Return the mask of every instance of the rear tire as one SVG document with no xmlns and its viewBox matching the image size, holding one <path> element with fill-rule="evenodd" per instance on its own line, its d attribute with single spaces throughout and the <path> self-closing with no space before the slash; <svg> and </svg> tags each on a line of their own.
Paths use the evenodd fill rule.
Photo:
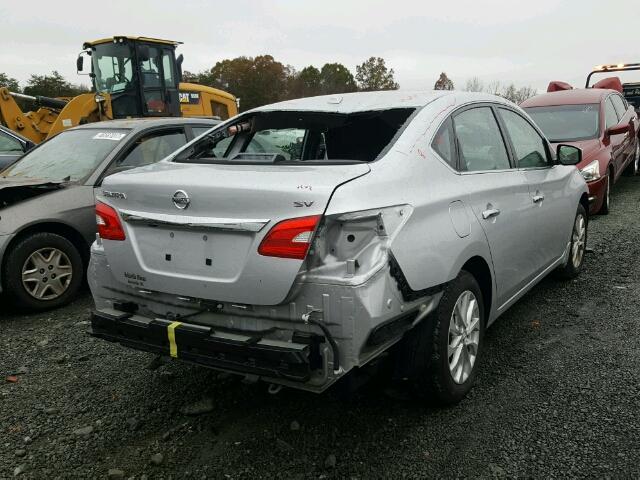
<svg viewBox="0 0 640 480">
<path fill-rule="evenodd" d="M 636 139 L 636 147 L 634 157 L 631 163 L 626 168 L 624 173 L 629 176 L 633 176 L 637 175 L 640 169 L 640 139 Z"/>
<path fill-rule="evenodd" d="M 23 239 L 6 254 L 6 261 L 3 277 L 7 294 L 15 301 L 18 306 L 31 310 L 38 311 L 56 308 L 67 304 L 76 296 L 82 284 L 84 273 L 82 258 L 76 247 L 67 238 L 51 233 L 37 233 Z"/>
<path fill-rule="evenodd" d="M 407 335 L 406 343 L 409 378 L 417 395 L 441 405 L 454 405 L 461 401 L 474 386 L 483 346 L 484 331 L 486 322 L 482 294 L 476 279 L 469 272 L 461 271 L 457 278 L 448 284 L 435 311 Z"/>
<path fill-rule="evenodd" d="M 583 267 L 587 241 L 587 233 L 588 219 L 585 208 L 580 204 L 577 211 L 572 228 L 571 239 L 569 250 L 569 257 L 567 263 L 557 271 L 558 276 L 563 279 L 572 279 L 578 276 Z"/>
</svg>

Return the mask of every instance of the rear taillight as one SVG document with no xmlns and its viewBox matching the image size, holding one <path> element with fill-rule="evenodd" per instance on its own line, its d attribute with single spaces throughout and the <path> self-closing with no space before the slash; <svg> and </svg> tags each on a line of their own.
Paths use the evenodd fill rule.
<svg viewBox="0 0 640 480">
<path fill-rule="evenodd" d="M 308 251 L 315 230 L 322 216 L 316 215 L 285 220 L 278 223 L 271 229 L 262 241 L 258 249 L 258 253 L 265 256 L 270 256 L 283 258 L 304 259 Z"/>
<path fill-rule="evenodd" d="M 101 202 L 96 202 L 96 219 L 99 236 L 103 239 L 121 241 L 125 240 L 125 233 L 117 213 L 115 209 Z"/>
</svg>

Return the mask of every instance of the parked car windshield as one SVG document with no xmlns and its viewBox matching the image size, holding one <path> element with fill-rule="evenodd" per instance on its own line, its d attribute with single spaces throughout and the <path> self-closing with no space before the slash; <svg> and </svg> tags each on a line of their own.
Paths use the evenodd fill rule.
<svg viewBox="0 0 640 480">
<path fill-rule="evenodd" d="M 403 127 L 415 109 L 409 108 L 396 108 L 386 110 L 361 112 L 346 114 L 319 112 L 302 112 L 288 111 L 262 112 L 240 119 L 236 124 L 224 127 L 225 131 L 215 130 L 192 147 L 180 153 L 174 160 L 179 162 L 214 163 L 339 162 L 369 162 L 375 160 Z"/>
<path fill-rule="evenodd" d="M 79 129 L 62 132 L 28 153 L 2 173 L 2 177 L 9 177 L 32 178 L 50 181 L 79 181 L 87 177 L 128 134 L 128 130 L 104 129 Z"/>
<path fill-rule="evenodd" d="M 580 104 L 576 105 L 567 105 L 536 107 L 524 108 L 542 130 L 548 139 L 552 142 L 585 140 L 599 137 L 599 104 Z"/>
</svg>

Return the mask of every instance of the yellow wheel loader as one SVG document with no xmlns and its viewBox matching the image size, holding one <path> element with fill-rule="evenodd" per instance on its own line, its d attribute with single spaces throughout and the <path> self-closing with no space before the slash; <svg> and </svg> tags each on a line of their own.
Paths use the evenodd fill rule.
<svg viewBox="0 0 640 480">
<path fill-rule="evenodd" d="M 143 37 L 117 36 L 85 43 L 77 61 L 77 73 L 84 74 L 86 57 L 90 62 L 90 74 L 93 91 L 68 99 L 32 96 L 12 92 L 0 87 L 0 123 L 38 144 L 67 128 L 86 123 L 121 118 L 181 116 L 192 117 L 217 117 L 225 119 L 238 114 L 237 98 L 227 92 L 206 86 L 190 83 L 181 83 L 183 55 L 175 57 L 175 51 L 180 42 Z M 15 100 L 32 101 L 39 109 L 24 113 Z"/>
</svg>

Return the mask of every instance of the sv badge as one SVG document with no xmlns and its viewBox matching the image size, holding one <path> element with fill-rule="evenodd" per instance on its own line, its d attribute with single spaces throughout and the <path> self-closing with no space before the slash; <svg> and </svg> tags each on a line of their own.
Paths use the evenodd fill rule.
<svg viewBox="0 0 640 480">
<path fill-rule="evenodd" d="M 307 208 L 312 206 L 314 203 L 313 201 L 309 202 L 303 201 L 305 202 L 294 201 L 293 204 L 294 207 L 298 208 L 307 207 Z"/>
</svg>

